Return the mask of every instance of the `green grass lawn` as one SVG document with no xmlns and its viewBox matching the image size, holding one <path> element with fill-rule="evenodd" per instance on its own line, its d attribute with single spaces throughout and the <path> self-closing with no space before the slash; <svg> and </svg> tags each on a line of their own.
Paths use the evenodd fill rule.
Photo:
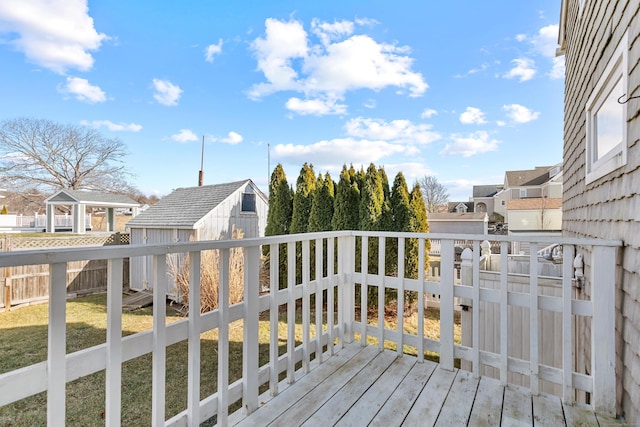
<svg viewBox="0 0 640 427">
<path fill-rule="evenodd" d="M 39 304 L 0 314 L 0 374 L 47 360 L 47 326 L 48 304 Z M 67 354 L 106 342 L 106 295 L 95 295 L 67 301 Z M 152 354 L 147 354 L 122 364 L 122 425 L 150 425 L 151 419 Z M 67 384 L 66 415 L 68 425 L 91 426 L 104 424 L 105 375 L 102 371 Z M 167 347 L 166 380 L 166 418 L 170 417 L 186 409 L 188 367 L 187 362 L 188 348 L 187 340 Z M 29 426 L 46 425 L 46 392 L 39 394 L 0 408 L 0 426 Z M 201 398 L 217 391 L 217 331 L 210 331 L 201 335 Z M 230 383 L 242 377 L 242 321 L 230 325 L 229 339 L 230 343 L 229 371 Z M 123 314 L 123 334 L 128 335 L 152 328 L 152 311 L 150 307 Z M 259 341 L 259 365 L 267 364 L 269 355 L 269 321 L 266 315 L 260 322 Z M 425 316 L 425 335 L 437 339 L 438 327 L 437 311 L 428 311 Z M 286 312 L 279 325 L 279 338 L 280 354 L 286 352 Z M 405 318 L 405 332 L 412 333 L 417 332 L 417 316 Z M 167 305 L 167 323 L 173 322 L 184 318 L 172 306 Z M 300 314 L 298 309 L 296 341 L 302 336 Z M 459 322 L 456 322 L 456 342 L 460 335 Z M 395 328 L 394 321 L 390 318 L 387 328 Z M 405 352 L 415 354 L 415 349 L 406 347 Z M 312 314 L 311 335 L 315 336 Z M 388 348 L 394 348 L 394 343 L 385 343 Z M 433 360 L 437 355 L 427 355 Z"/>
</svg>

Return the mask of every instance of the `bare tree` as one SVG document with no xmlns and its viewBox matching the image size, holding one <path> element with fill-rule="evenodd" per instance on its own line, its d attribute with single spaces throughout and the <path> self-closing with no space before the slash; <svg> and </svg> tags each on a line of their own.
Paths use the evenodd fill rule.
<svg viewBox="0 0 640 427">
<path fill-rule="evenodd" d="M 96 130 L 82 126 L 60 124 L 47 120 L 24 117 L 0 122 L 0 181 L 5 188 L 20 191 L 32 188 L 46 194 L 58 189 L 82 189 L 118 193 L 131 193 L 136 191 L 127 181 L 130 176 L 121 160 L 127 155 L 126 145 L 121 140 L 106 138 Z"/>
<path fill-rule="evenodd" d="M 438 206 L 448 203 L 449 195 L 445 186 L 439 183 L 435 176 L 426 176 L 426 175 L 418 180 L 427 210 L 427 212 L 432 213 L 437 211 Z"/>
</svg>

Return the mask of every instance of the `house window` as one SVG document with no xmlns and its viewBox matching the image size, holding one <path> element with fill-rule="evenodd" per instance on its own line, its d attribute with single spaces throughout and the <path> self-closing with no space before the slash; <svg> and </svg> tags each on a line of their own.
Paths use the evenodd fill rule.
<svg viewBox="0 0 640 427">
<path fill-rule="evenodd" d="M 519 197 L 522 198 L 526 198 L 527 196 L 527 189 L 520 189 L 519 192 Z"/>
<path fill-rule="evenodd" d="M 618 99 L 627 96 L 628 64 L 627 54 L 628 50 L 628 35 L 625 33 L 588 100 L 586 107 L 586 178 L 587 184 L 625 165 L 627 154 L 627 128 L 626 124 L 627 110 L 627 104 L 619 104 Z"/>
<path fill-rule="evenodd" d="M 241 207 L 242 212 L 256 212 L 255 194 L 247 193 L 243 193 L 242 202 L 242 209 Z"/>
</svg>

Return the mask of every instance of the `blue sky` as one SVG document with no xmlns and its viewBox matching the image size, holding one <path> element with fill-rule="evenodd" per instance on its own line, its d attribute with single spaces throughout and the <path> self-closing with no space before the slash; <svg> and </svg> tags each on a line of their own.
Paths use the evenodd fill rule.
<svg viewBox="0 0 640 427">
<path fill-rule="evenodd" d="M 197 185 L 201 156 L 201 138 L 205 137 L 204 182 L 210 184 L 250 178 L 265 190 L 270 166 L 283 163 L 289 182 L 294 184 L 303 162 L 311 162 L 317 172 L 330 172 L 336 181 L 343 164 L 384 166 L 390 178 L 401 170 L 410 184 L 423 175 L 434 175 L 447 188 L 452 200 L 468 200 L 474 185 L 502 183 L 505 170 L 530 169 L 562 162 L 564 59 L 555 57 L 560 6 L 558 0 L 501 1 L 304 1 L 150 1 L 25 0 L 0 3 L 0 120 L 26 116 L 96 127 L 105 135 L 123 140 L 131 153 L 124 160 L 134 176 L 133 183 L 145 194 L 165 195 L 174 188 Z"/>
</svg>

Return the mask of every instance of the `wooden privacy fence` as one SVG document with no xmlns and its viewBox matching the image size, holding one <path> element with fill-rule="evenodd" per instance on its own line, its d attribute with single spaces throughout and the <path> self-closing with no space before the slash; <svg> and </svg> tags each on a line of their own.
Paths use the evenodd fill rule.
<svg viewBox="0 0 640 427">
<path fill-rule="evenodd" d="M 0 269 L 0 311 L 48 300 L 49 264 L 39 265 L 8 267 Z M 118 245 L 129 244 L 129 235 L 120 233 L 106 234 L 101 234 L 77 236 L 32 237 L 6 236 L 0 240 L 0 251 L 5 252 L 38 249 L 47 249 L 67 247 L 84 247 Z M 83 295 L 107 291 L 107 260 L 70 261 L 67 272 L 67 297 L 71 298 Z M 123 278 L 123 287 L 127 287 L 129 280 L 129 261 L 127 257 L 124 261 Z"/>
</svg>

